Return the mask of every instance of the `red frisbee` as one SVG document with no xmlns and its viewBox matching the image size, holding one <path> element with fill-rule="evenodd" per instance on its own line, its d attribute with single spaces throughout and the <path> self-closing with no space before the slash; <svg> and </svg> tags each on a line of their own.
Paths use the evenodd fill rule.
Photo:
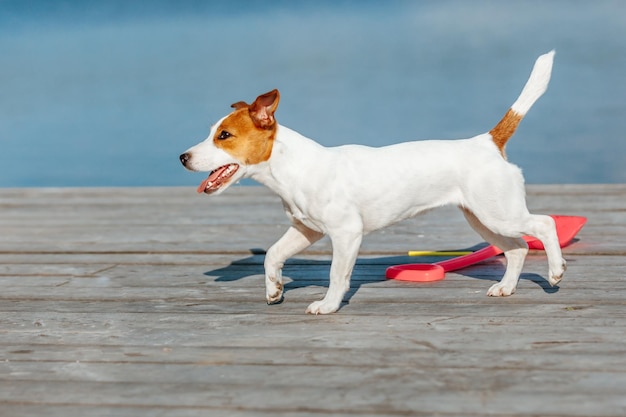
<svg viewBox="0 0 626 417">
<path fill-rule="evenodd" d="M 429 282 L 441 280 L 445 278 L 445 270 L 442 266 L 435 264 L 409 264 L 405 265 L 391 266 L 386 271 L 386 279 L 394 279 L 404 281 L 425 282 Z"/>
<path fill-rule="evenodd" d="M 386 278 L 405 281 L 422 282 L 430 282 L 444 279 L 446 272 L 452 271 L 464 268 L 492 257 L 504 252 L 495 246 L 490 245 L 475 252 L 454 258 L 432 264 L 409 264 L 390 266 L 386 271 Z M 555 222 L 560 247 L 564 247 L 570 244 L 578 232 L 585 225 L 587 218 L 579 216 L 573 216 L 551 215 Z M 526 236 L 524 237 L 530 249 L 536 249 L 540 250 L 544 249 L 543 245 L 538 239 Z"/>
</svg>

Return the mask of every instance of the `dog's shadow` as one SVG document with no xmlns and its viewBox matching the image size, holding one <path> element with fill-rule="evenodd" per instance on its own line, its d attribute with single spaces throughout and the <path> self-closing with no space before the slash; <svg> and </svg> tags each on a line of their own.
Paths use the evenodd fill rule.
<svg viewBox="0 0 626 417">
<path fill-rule="evenodd" d="M 414 263 L 434 263 L 446 258 L 436 257 L 385 256 L 373 258 L 359 258 L 355 265 L 351 281 L 350 289 L 344 298 L 344 304 L 349 303 L 350 299 L 358 292 L 361 286 L 386 281 L 385 272 L 389 266 Z M 313 286 L 324 287 L 328 286 L 331 261 L 329 255 L 328 259 L 319 260 L 299 258 L 292 258 L 286 262 L 282 272 L 285 278 L 284 292 L 287 293 L 292 290 Z M 249 256 L 232 261 L 228 266 L 208 271 L 203 274 L 214 278 L 215 282 L 234 282 L 255 275 L 264 275 L 263 263 L 265 256 L 265 251 L 258 249 L 251 249 Z M 502 257 L 500 256 L 455 272 L 471 278 L 495 282 L 499 281 L 504 273 L 505 265 Z M 534 282 L 547 293 L 555 293 L 559 291 L 559 287 L 552 287 L 544 277 L 538 274 L 530 273 L 522 273 L 520 279 Z M 470 248 L 470 250 L 478 250 L 481 246 Z"/>
</svg>

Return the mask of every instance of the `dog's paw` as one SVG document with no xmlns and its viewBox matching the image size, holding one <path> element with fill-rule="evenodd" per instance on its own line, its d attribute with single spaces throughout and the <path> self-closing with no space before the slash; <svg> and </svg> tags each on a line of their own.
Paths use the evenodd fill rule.
<svg viewBox="0 0 626 417">
<path fill-rule="evenodd" d="M 329 314 L 334 312 L 338 310 L 340 304 L 329 302 L 325 300 L 317 301 L 309 305 L 305 312 L 308 314 L 318 315 L 319 314 Z"/>
<path fill-rule="evenodd" d="M 273 305 L 280 304 L 284 301 L 284 297 L 282 293 L 280 293 L 280 294 L 274 297 L 270 297 L 268 296 L 266 297 L 266 301 L 268 305 Z"/>
<path fill-rule="evenodd" d="M 509 296 L 513 294 L 516 290 L 515 286 L 512 286 L 498 282 L 490 287 L 487 293 L 488 296 L 497 297 Z"/>
<path fill-rule="evenodd" d="M 551 269 L 550 268 L 548 281 L 551 286 L 555 286 L 561 281 L 566 270 L 566 262 L 563 258 L 562 261 L 558 268 L 554 269 L 555 270 Z"/>
<path fill-rule="evenodd" d="M 283 284 L 279 282 L 269 282 L 266 286 L 266 300 L 268 305 L 277 304 L 281 303 L 284 299 L 283 294 Z"/>
</svg>

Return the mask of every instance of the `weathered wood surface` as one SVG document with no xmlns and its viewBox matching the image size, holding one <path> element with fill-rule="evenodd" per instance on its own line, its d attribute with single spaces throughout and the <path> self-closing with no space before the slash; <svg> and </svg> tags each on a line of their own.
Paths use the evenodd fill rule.
<svg viewBox="0 0 626 417">
<path fill-rule="evenodd" d="M 325 239 L 287 264 L 286 302 L 272 307 L 264 304 L 262 257 L 250 249 L 267 249 L 288 225 L 279 200 L 262 187 L 237 187 L 218 197 L 196 196 L 192 188 L 57 189 L 0 189 L 0 416 L 256 416 L 373 415 L 510 416 L 626 416 L 626 185 L 574 185 L 570 186 L 528 186 L 528 201 L 532 211 L 586 216 L 590 219 L 574 244 L 564 250 L 570 266 L 561 288 L 550 288 L 544 278 L 548 266 L 540 251 L 529 256 L 517 294 L 507 299 L 487 298 L 484 291 L 503 273 L 502 258 L 496 258 L 427 285 L 383 280 L 385 267 L 414 260 L 403 255 L 410 249 L 463 249 L 481 243 L 454 208 L 442 209 L 367 236 L 345 304 L 336 315 L 312 317 L 302 314 L 309 303 L 322 296 L 327 286 L 330 245 Z"/>
</svg>

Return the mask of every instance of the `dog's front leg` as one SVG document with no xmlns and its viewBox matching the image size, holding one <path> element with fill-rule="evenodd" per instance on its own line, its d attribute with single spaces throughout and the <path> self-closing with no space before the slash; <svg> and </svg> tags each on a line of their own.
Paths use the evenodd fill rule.
<svg viewBox="0 0 626 417">
<path fill-rule="evenodd" d="M 345 294 L 350 289 L 350 279 L 355 262 L 357 258 L 362 239 L 362 232 L 342 233 L 331 237 L 333 249 L 333 256 L 330 273 L 330 281 L 329 288 L 323 300 L 314 302 L 306 309 L 306 313 L 311 314 L 327 314 L 332 313 L 338 310 Z"/>
<path fill-rule="evenodd" d="M 299 223 L 290 227 L 287 231 L 267 252 L 264 263 L 265 272 L 266 298 L 268 304 L 273 304 L 280 303 L 283 298 L 283 290 L 282 269 L 286 260 L 310 246 L 324 236 L 322 233 L 314 231 Z"/>
</svg>

